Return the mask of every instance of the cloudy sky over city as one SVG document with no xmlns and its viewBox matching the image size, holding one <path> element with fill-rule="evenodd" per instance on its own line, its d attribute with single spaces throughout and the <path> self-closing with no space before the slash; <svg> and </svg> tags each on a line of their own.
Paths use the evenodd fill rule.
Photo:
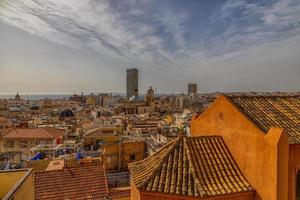
<svg viewBox="0 0 300 200">
<path fill-rule="evenodd" d="M 300 80 L 300 0 L 230 0 L 226 1 L 220 0 L 92 0 L 0 0 L 0 93 L 67 93 L 92 92 L 125 92 L 125 70 L 129 67 L 137 67 L 140 71 L 140 92 L 143 93 L 151 85 L 160 93 L 173 93 L 186 92 L 188 82 L 197 82 L 199 92 L 232 91 L 299 91 Z"/>
</svg>

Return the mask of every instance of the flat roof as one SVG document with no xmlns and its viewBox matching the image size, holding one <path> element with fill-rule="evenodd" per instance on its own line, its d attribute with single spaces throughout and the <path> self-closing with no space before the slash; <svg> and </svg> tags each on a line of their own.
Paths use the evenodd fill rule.
<svg viewBox="0 0 300 200">
<path fill-rule="evenodd" d="M 0 198 L 3 200 L 7 200 L 11 198 L 22 184 L 32 172 L 34 170 L 31 168 L 25 168 L 27 169 L 23 169 L 5 170 L 0 170 L 0 180 L 1 178 L 0 185 Z"/>
</svg>

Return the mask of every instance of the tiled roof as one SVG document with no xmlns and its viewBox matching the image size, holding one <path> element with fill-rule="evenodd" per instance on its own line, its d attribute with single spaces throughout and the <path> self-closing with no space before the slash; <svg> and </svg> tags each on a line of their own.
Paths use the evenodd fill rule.
<svg viewBox="0 0 300 200">
<path fill-rule="evenodd" d="M 118 188 L 111 188 L 109 191 L 109 195 L 110 199 L 115 199 L 127 197 L 130 197 L 131 192 L 131 188 L 129 187 L 120 187 Z"/>
<path fill-rule="evenodd" d="M 139 190 L 151 192 L 159 192 L 174 195 L 181 195 L 205 198 L 218 195 L 229 194 L 244 192 L 253 192 L 253 189 L 244 177 L 226 146 L 221 136 L 202 136 L 200 137 L 180 137 L 167 144 L 157 152 L 144 160 L 130 164 L 129 167 L 133 180 Z"/>
<path fill-rule="evenodd" d="M 35 172 L 35 196 L 36 200 L 57 199 L 55 200 L 78 199 L 103 199 L 108 196 L 108 190 L 105 172 L 103 165 L 84 165 L 84 166 L 65 168 L 62 170 L 58 170 L 39 172 Z"/>
<path fill-rule="evenodd" d="M 30 128 L 22 129 L 16 128 L 18 129 L 12 128 L 10 129 L 4 129 L 0 130 L 0 136 L 7 139 L 54 139 L 60 137 L 62 137 L 64 132 L 63 130 L 59 130 L 54 128 Z"/>
<path fill-rule="evenodd" d="M 231 99 L 238 108 L 245 114 L 260 128 L 266 133 L 270 127 L 277 127 L 284 128 L 287 132 L 290 144 L 300 144 L 300 96 L 237 96 L 233 97 L 232 95 Z"/>
<path fill-rule="evenodd" d="M 4 117 L 0 117 L 0 124 L 11 124 L 11 121 L 8 119 Z"/>
<path fill-rule="evenodd" d="M 7 128 L 3 129 L 0 129 L 0 137 L 2 137 L 8 133 L 8 132 L 12 130 L 12 128 Z"/>
<path fill-rule="evenodd" d="M 43 127 L 45 128 L 41 128 L 44 130 L 55 138 L 63 137 L 63 136 L 65 132 L 66 131 L 62 129 L 58 129 L 53 127 Z"/>
</svg>

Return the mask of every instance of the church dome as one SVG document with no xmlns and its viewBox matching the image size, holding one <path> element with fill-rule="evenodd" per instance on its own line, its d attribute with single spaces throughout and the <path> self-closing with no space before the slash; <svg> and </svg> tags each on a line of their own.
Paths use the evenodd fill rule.
<svg viewBox="0 0 300 200">
<path fill-rule="evenodd" d="M 61 118 L 74 117 L 74 115 L 73 111 L 69 109 L 67 109 L 63 110 L 60 114 L 60 116 Z"/>
<path fill-rule="evenodd" d="M 147 96 L 154 96 L 154 92 L 151 86 L 150 87 L 147 92 Z"/>
<path fill-rule="evenodd" d="M 154 96 L 154 92 L 151 86 L 150 87 L 147 92 L 146 99 L 148 107 L 149 106 L 154 102 L 155 97 Z"/>
<path fill-rule="evenodd" d="M 15 97 L 15 99 L 20 99 L 20 95 L 17 93 Z"/>
</svg>

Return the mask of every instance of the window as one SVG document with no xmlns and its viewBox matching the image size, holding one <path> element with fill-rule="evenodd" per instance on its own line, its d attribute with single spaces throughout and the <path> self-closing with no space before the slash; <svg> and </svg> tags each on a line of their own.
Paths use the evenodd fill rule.
<svg viewBox="0 0 300 200">
<path fill-rule="evenodd" d="M 298 171 L 296 177 L 296 200 L 300 200 L 300 171 Z"/>
<path fill-rule="evenodd" d="M 21 148 L 27 148 L 27 141 L 20 141 L 20 143 L 19 143 Z"/>
<path fill-rule="evenodd" d="M 136 157 L 136 155 L 135 154 L 131 154 L 130 157 L 130 161 L 135 161 Z"/>
<path fill-rule="evenodd" d="M 14 141 L 6 141 L 4 145 L 4 147 L 11 148 L 14 146 Z"/>
<path fill-rule="evenodd" d="M 223 113 L 219 113 L 219 118 L 220 120 L 224 120 L 224 116 Z"/>
</svg>

